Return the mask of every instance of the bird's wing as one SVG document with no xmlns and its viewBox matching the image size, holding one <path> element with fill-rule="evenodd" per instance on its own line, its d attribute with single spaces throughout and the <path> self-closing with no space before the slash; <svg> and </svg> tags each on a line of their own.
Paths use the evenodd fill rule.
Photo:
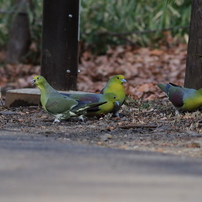
<svg viewBox="0 0 202 202">
<path fill-rule="evenodd" d="M 78 104 L 78 102 L 76 100 L 69 98 L 66 96 L 58 94 L 52 94 L 47 100 L 46 104 L 45 105 L 47 111 L 52 114 L 57 114 L 64 113 L 72 108 Z"/>
<path fill-rule="evenodd" d="M 99 100 L 101 96 L 101 94 L 93 94 L 89 93 L 79 94 L 68 94 L 62 93 L 62 95 L 64 95 L 74 99 L 78 101 L 81 101 L 91 103 L 89 102 L 94 103 L 99 102 Z"/>
<path fill-rule="evenodd" d="M 168 95 L 169 99 L 173 104 L 176 107 L 182 107 L 184 105 L 184 101 L 189 91 L 189 89 L 187 89 L 180 87 L 176 86 L 175 88 L 175 86 L 171 86 L 168 90 Z"/>
</svg>

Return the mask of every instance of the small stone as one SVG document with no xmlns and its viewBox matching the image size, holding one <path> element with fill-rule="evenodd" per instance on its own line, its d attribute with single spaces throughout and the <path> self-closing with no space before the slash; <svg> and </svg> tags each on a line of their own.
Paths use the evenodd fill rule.
<svg viewBox="0 0 202 202">
<path fill-rule="evenodd" d="M 110 130 L 110 131 L 115 129 L 115 128 L 111 126 L 111 127 L 106 128 L 109 130 Z"/>
<path fill-rule="evenodd" d="M 105 134 L 100 136 L 100 139 L 103 141 L 107 141 L 108 139 L 112 139 L 112 135 L 107 133 Z"/>
<path fill-rule="evenodd" d="M 186 133 L 190 136 L 197 137 L 198 136 L 202 136 L 200 134 L 194 131 L 187 130 Z"/>
<path fill-rule="evenodd" d="M 48 130 L 44 132 L 46 133 L 44 134 L 50 134 L 55 133 L 53 131 L 49 130 Z"/>
<path fill-rule="evenodd" d="M 193 148 L 201 148 L 202 146 L 202 141 L 201 141 L 195 140 L 197 141 L 194 141 L 191 143 Z"/>
<path fill-rule="evenodd" d="M 2 111 L 1 110 L 0 115 L 11 115 L 18 114 L 16 112 L 8 111 Z"/>
<path fill-rule="evenodd" d="M 163 152 L 163 149 L 161 148 L 157 148 L 156 151 L 159 152 Z"/>
<path fill-rule="evenodd" d="M 124 116 L 125 117 L 121 118 L 122 121 L 126 121 L 128 119 Z"/>
<path fill-rule="evenodd" d="M 125 149 L 123 150 L 127 149 L 127 145 L 123 145 L 119 147 L 121 148 L 119 149 Z"/>
<path fill-rule="evenodd" d="M 48 119 L 48 116 L 44 115 L 40 117 L 43 119 Z"/>
</svg>

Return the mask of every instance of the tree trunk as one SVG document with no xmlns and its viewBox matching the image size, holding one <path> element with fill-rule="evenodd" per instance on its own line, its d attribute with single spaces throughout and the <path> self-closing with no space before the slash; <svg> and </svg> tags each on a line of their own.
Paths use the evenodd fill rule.
<svg viewBox="0 0 202 202">
<path fill-rule="evenodd" d="M 185 79 L 185 83 L 184 85 L 185 87 L 197 89 L 202 88 L 202 0 L 192 0 L 192 4 L 191 17 L 189 33 L 189 38 L 187 55 L 186 70 Z"/>
<path fill-rule="evenodd" d="M 43 9 L 43 20 L 42 43 L 42 54 L 41 69 L 41 73 L 54 88 L 58 90 L 76 90 L 77 88 L 76 83 L 77 85 L 78 63 L 78 36 L 79 14 L 79 0 L 44 0 Z"/>
<path fill-rule="evenodd" d="M 7 50 L 6 61 L 10 63 L 19 63 L 23 56 L 28 52 L 29 46 L 31 42 L 31 38 L 29 26 L 29 21 L 27 11 L 27 7 L 31 8 L 31 0 L 14 0 L 14 5 L 15 9 L 13 10 L 17 13 L 14 13 L 15 17 L 14 18 L 10 29 L 8 45 L 7 46 Z"/>
</svg>

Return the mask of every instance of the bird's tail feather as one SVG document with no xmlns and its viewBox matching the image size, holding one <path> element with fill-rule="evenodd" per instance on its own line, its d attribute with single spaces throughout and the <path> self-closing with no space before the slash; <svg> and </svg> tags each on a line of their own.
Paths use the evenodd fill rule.
<svg viewBox="0 0 202 202">
<path fill-rule="evenodd" d="M 80 115 L 85 114 L 87 110 L 91 110 L 95 108 L 96 110 L 97 108 L 97 107 L 106 103 L 108 102 L 106 101 L 103 102 L 91 103 L 89 103 L 84 105 L 83 107 L 79 106 L 79 108 L 75 107 L 72 109 L 70 110 L 73 112 L 78 115 L 79 114 Z"/>
<path fill-rule="evenodd" d="M 183 88 L 183 87 L 170 82 L 169 83 L 171 86 Z"/>
<path fill-rule="evenodd" d="M 166 85 L 164 84 L 157 84 L 157 85 L 160 89 L 166 93 L 167 92 L 166 87 Z"/>
</svg>

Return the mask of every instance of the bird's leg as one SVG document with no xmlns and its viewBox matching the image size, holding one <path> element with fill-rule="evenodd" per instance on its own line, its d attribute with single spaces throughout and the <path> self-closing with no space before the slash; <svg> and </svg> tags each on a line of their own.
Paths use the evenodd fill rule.
<svg viewBox="0 0 202 202">
<path fill-rule="evenodd" d="M 180 114 L 179 110 L 175 109 L 175 114 L 176 120 L 179 120 L 177 121 L 181 120 L 182 116 L 182 114 Z"/>
<path fill-rule="evenodd" d="M 57 118 L 55 118 L 53 122 L 54 123 L 59 123 L 61 121 Z"/>
<path fill-rule="evenodd" d="M 120 116 L 118 111 L 114 112 L 113 111 L 112 117 L 118 117 L 119 119 Z"/>
<path fill-rule="evenodd" d="M 112 116 L 112 114 L 110 113 L 106 114 L 100 114 L 102 115 L 98 118 L 100 119 L 104 119 L 102 118 L 107 119 L 109 120 Z"/>
<path fill-rule="evenodd" d="M 2 98 L 0 98 L 1 103 L 2 107 L 4 104 Z"/>
<path fill-rule="evenodd" d="M 83 115 L 80 115 L 79 118 L 80 121 L 84 122 L 84 118 Z"/>
<path fill-rule="evenodd" d="M 178 116 L 181 114 L 179 112 L 176 108 L 175 110 L 175 115 Z"/>
</svg>

